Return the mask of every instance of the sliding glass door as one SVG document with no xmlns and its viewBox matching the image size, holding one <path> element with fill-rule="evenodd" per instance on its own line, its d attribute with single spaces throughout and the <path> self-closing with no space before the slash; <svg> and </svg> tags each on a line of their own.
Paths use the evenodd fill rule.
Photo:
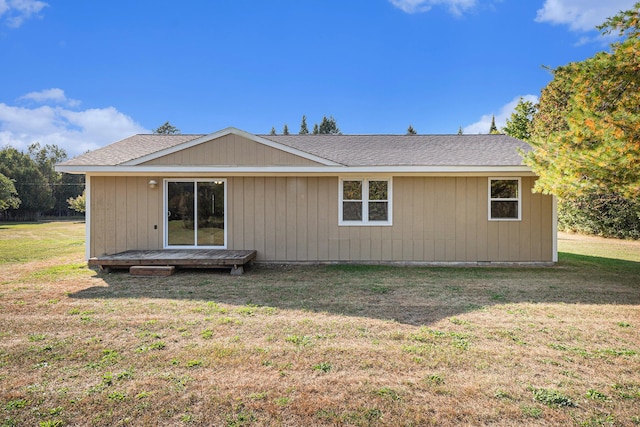
<svg viewBox="0 0 640 427">
<path fill-rule="evenodd" d="M 165 180 L 165 205 L 166 209 L 165 232 L 165 248 L 192 248 L 207 247 L 226 248 L 226 180 L 208 180 L 200 179 L 194 180 L 180 179 L 178 180 Z"/>
</svg>

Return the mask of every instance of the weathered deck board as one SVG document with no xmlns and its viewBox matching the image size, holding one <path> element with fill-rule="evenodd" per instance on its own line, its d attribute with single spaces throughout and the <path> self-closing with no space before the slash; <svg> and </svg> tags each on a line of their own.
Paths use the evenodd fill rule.
<svg viewBox="0 0 640 427">
<path fill-rule="evenodd" d="M 131 250 L 110 255 L 106 255 L 90 258 L 88 264 L 91 266 L 122 268 L 139 265 L 152 266 L 169 266 L 197 268 L 233 267 L 237 268 L 242 266 L 255 259 L 257 251 L 253 250 L 237 250 L 205 249 L 183 250 L 169 249 L 167 250 Z"/>
</svg>

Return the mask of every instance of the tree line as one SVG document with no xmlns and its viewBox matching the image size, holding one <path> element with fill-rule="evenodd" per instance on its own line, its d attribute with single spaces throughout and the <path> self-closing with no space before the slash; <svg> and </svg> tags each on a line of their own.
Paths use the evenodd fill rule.
<svg viewBox="0 0 640 427">
<path fill-rule="evenodd" d="M 337 124 L 336 119 L 332 116 L 328 117 L 324 116 L 319 125 L 314 123 L 313 131 L 311 132 L 313 135 L 324 134 L 332 134 L 341 135 L 342 133 Z M 307 126 L 306 115 L 303 115 L 298 135 L 305 135 L 310 133 Z M 492 116 L 492 121 L 489 130 L 489 134 L 496 134 L 501 133 L 498 129 L 495 123 L 495 116 Z M 176 132 L 165 132 L 165 126 L 172 126 L 167 121 L 163 126 L 155 130 L 154 133 L 172 134 Z M 417 130 L 410 123 L 406 131 L 405 135 L 417 135 Z M 290 135 L 291 133 L 287 124 L 285 123 L 282 131 L 282 135 Z M 276 128 L 272 127 L 269 135 L 278 135 Z M 463 135 L 463 128 L 460 126 L 457 132 L 458 135 Z"/>
<path fill-rule="evenodd" d="M 29 146 L 25 153 L 12 147 L 4 147 L 0 152 L 0 217 L 4 220 L 32 221 L 44 216 L 67 216 L 75 214 L 75 210 L 70 207 L 69 203 L 82 195 L 84 188 L 84 176 L 58 173 L 54 168 L 56 164 L 68 158 L 65 151 L 57 146 L 48 144 L 43 146 L 38 143 L 34 143 Z"/>
<path fill-rule="evenodd" d="M 321 134 L 326 134 L 341 135 L 342 133 L 340 130 L 334 117 L 332 116 L 328 117 L 324 116 L 323 117 L 320 123 L 321 124 L 315 123 L 313 127 L 312 134 L 316 135 Z M 308 128 L 306 115 L 303 115 L 301 121 L 300 128 L 298 134 L 301 135 L 305 135 L 310 133 Z M 282 134 L 285 135 L 291 135 L 287 124 L 284 124 Z M 276 127 L 272 127 L 269 135 L 277 135 Z"/>
</svg>

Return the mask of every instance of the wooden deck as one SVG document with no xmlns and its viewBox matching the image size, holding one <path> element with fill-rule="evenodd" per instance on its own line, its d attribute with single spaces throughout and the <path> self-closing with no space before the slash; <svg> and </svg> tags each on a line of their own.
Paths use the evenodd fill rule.
<svg viewBox="0 0 640 427">
<path fill-rule="evenodd" d="M 97 266 L 104 270 L 112 268 L 128 268 L 132 266 L 170 266 L 192 268 L 218 268 L 231 267 L 231 274 L 242 274 L 244 265 L 256 258 L 257 250 L 193 249 L 169 249 L 165 250 L 131 250 L 114 254 L 90 258 L 88 262 L 89 266 Z"/>
</svg>

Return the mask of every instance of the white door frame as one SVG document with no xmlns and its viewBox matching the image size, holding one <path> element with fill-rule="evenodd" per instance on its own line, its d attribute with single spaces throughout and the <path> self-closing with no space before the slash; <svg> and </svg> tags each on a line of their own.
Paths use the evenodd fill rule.
<svg viewBox="0 0 640 427">
<path fill-rule="evenodd" d="M 228 234 L 227 189 L 227 179 L 223 178 L 165 178 L 163 182 L 163 247 L 166 249 L 226 249 L 228 240 L 227 232 Z M 200 182 L 211 182 L 223 184 L 224 200 L 224 244 L 221 246 L 211 246 L 197 245 L 197 184 Z M 194 183 L 194 216 L 196 216 L 194 230 L 194 245 L 190 246 L 184 245 L 169 245 L 168 240 L 168 186 L 169 182 L 189 182 Z"/>
</svg>

